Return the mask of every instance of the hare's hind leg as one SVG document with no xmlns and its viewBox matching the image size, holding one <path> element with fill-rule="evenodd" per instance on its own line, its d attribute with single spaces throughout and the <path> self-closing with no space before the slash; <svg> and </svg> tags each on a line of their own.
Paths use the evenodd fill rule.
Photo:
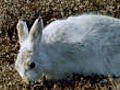
<svg viewBox="0 0 120 90">
<path fill-rule="evenodd" d="M 116 76 L 120 75 L 120 53 L 115 55 L 111 58 L 111 69 L 112 71 L 115 75 Z"/>
</svg>

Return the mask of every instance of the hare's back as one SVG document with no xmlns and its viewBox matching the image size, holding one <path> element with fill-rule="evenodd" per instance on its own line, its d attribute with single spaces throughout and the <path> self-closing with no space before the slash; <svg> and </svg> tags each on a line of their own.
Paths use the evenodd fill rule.
<svg viewBox="0 0 120 90">
<path fill-rule="evenodd" d="M 95 41 L 99 42 L 99 39 L 103 39 L 105 37 L 109 37 L 109 38 L 114 36 L 118 37 L 120 32 L 119 27 L 120 29 L 120 20 L 118 19 L 113 18 L 111 17 L 99 15 L 80 15 L 82 16 L 78 16 L 70 17 L 66 19 L 62 20 L 58 20 L 53 22 L 46 27 L 43 31 L 43 37 L 46 41 L 51 43 L 56 42 L 70 42 L 68 43 L 73 42 L 71 43 L 76 42 L 83 42 L 87 40 L 88 41 L 92 39 L 94 42 L 94 39 L 98 39 Z"/>
</svg>

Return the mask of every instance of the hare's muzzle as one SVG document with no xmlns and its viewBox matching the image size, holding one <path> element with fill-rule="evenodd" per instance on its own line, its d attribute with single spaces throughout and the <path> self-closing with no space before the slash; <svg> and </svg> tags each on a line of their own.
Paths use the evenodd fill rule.
<svg viewBox="0 0 120 90">
<path fill-rule="evenodd" d="M 24 84 L 27 86 L 29 86 L 34 84 L 35 83 L 31 81 L 26 78 L 26 76 L 24 76 L 23 79 Z"/>
<path fill-rule="evenodd" d="M 26 86 L 30 86 L 32 84 L 28 81 L 24 81 L 24 83 Z"/>
</svg>

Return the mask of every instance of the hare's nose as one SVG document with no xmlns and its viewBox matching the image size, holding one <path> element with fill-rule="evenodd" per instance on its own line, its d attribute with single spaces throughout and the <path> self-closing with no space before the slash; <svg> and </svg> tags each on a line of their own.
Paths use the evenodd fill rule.
<svg viewBox="0 0 120 90">
<path fill-rule="evenodd" d="M 36 68 L 35 67 L 35 63 L 33 62 L 32 61 L 29 65 L 30 69 Z"/>
</svg>

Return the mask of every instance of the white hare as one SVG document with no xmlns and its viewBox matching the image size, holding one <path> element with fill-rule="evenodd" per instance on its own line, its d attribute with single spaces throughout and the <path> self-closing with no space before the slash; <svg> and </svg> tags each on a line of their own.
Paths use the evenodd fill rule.
<svg viewBox="0 0 120 90">
<path fill-rule="evenodd" d="M 19 21 L 17 25 L 18 34 L 20 46 L 20 48 L 15 65 L 16 70 L 18 71 L 20 75 L 25 81 L 34 82 L 34 81 L 39 79 L 44 75 L 45 75 L 47 79 L 59 79 L 64 78 L 68 73 L 69 75 L 73 72 L 86 75 L 90 75 L 91 73 L 100 74 L 106 75 L 109 74 L 117 76 L 120 75 L 120 20 L 108 16 L 98 15 L 85 14 L 83 15 L 77 16 L 73 16 L 63 20 L 57 20 L 53 22 L 44 28 L 42 19 L 40 18 L 36 19 L 29 33 L 27 27 L 26 22 L 22 21 Z"/>
</svg>

